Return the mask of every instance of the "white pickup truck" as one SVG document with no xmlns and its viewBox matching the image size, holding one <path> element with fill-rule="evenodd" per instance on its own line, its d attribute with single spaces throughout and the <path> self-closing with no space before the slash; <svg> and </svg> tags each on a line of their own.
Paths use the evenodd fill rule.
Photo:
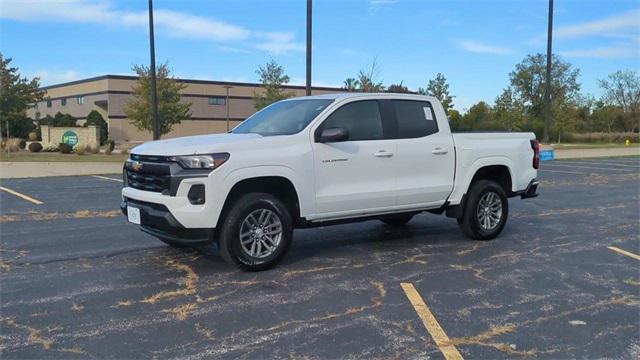
<svg viewBox="0 0 640 360">
<path fill-rule="evenodd" d="M 226 134 L 204 135 L 149 142 L 134 148 L 125 164 L 122 210 L 131 222 L 140 225 L 142 230 L 171 245 L 201 245 L 216 241 L 224 259 L 246 270 L 262 270 L 274 266 L 285 254 L 292 240 L 293 229 L 363 220 L 378 219 L 390 226 L 402 226 L 423 210 L 456 218 L 464 234 L 476 240 L 494 239 L 502 230 L 508 217 L 508 198 L 518 196 L 525 198 L 536 196 L 539 146 L 533 133 L 484 133 L 452 134 L 442 104 L 433 97 L 403 94 L 372 94 L 351 93 L 295 98 L 277 102 L 256 113 Z"/>
</svg>

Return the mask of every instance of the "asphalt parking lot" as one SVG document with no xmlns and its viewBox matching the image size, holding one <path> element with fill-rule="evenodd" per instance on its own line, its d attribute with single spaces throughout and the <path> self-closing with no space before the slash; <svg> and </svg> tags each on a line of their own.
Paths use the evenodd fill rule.
<svg viewBox="0 0 640 360">
<path fill-rule="evenodd" d="M 458 354 L 465 358 L 640 358 L 640 256 L 640 211 L 640 158 L 611 158 L 548 162 L 542 163 L 540 197 L 524 201 L 514 197 L 510 203 L 510 219 L 501 237 L 491 242 L 476 242 L 463 237 L 454 220 L 430 214 L 420 214 L 404 228 L 392 229 L 376 221 L 296 231 L 293 246 L 281 266 L 268 272 L 243 273 L 225 264 L 213 248 L 187 250 L 171 248 L 129 225 L 118 210 L 120 183 L 116 175 L 4 180 L 0 185 L 43 203 L 39 204 L 0 190 L 0 237 L 1 273 L 0 357 L 5 358 L 327 358 L 455 358 Z"/>
</svg>

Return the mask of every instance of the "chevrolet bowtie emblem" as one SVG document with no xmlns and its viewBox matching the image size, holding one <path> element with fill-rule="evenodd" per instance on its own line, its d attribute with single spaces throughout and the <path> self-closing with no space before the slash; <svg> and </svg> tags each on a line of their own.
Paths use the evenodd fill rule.
<svg viewBox="0 0 640 360">
<path fill-rule="evenodd" d="M 131 169 L 135 171 L 141 171 L 143 166 L 143 163 L 136 161 L 132 161 L 130 167 L 131 165 Z"/>
</svg>

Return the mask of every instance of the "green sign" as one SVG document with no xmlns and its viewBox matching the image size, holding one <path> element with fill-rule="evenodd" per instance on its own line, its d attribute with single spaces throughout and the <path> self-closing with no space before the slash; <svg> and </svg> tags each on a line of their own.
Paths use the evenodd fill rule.
<svg viewBox="0 0 640 360">
<path fill-rule="evenodd" d="M 62 142 L 67 144 L 73 147 L 74 146 L 78 143 L 78 138 L 77 134 L 73 131 L 70 130 L 65 132 L 64 133 L 62 137 Z"/>
</svg>

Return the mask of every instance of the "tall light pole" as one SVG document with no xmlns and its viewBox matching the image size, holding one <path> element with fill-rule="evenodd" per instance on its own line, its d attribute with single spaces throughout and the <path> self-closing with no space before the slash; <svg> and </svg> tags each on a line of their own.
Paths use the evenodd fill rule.
<svg viewBox="0 0 640 360">
<path fill-rule="evenodd" d="M 150 62 L 151 84 L 152 113 L 153 140 L 158 140 L 160 137 L 158 122 L 158 108 L 156 76 L 155 55 L 154 35 L 153 14 L 153 5 L 152 0 L 148 0 L 149 18 L 150 46 Z"/>
<path fill-rule="evenodd" d="M 312 55 L 312 0 L 307 0 L 306 37 L 306 95 L 309 96 L 311 95 L 311 77 Z"/>
<path fill-rule="evenodd" d="M 227 134 L 230 130 L 230 115 L 229 109 L 230 111 L 229 96 L 229 92 L 232 87 L 233 89 L 233 87 L 229 85 L 225 85 L 224 87 L 226 90 L 226 97 L 225 101 L 226 109 L 226 128 Z"/>
<path fill-rule="evenodd" d="M 552 56 L 552 38 L 553 16 L 553 0 L 549 0 L 548 21 L 547 55 L 546 62 L 546 73 L 545 96 L 545 112 L 543 141 L 546 143 L 549 143 L 549 129 L 551 121 L 551 88 Z"/>
</svg>

